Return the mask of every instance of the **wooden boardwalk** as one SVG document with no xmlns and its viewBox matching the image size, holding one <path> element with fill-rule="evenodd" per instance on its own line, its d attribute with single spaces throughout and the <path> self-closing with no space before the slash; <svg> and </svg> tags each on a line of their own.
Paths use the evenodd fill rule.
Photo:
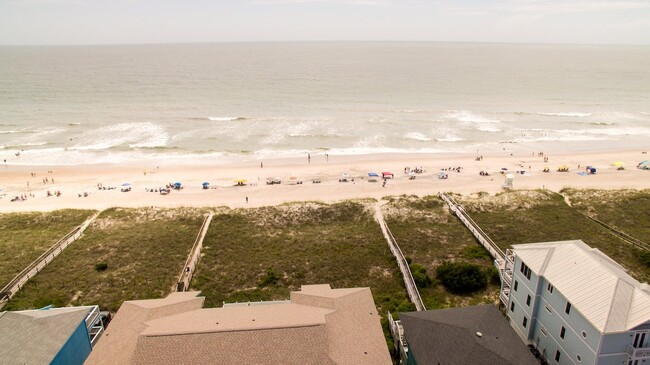
<svg viewBox="0 0 650 365">
<path fill-rule="evenodd" d="M 97 212 L 90 217 L 83 223 L 58 241 L 51 247 L 24 269 L 5 286 L 0 292 L 0 309 L 2 309 L 6 304 L 26 284 L 28 280 L 35 276 L 49 263 L 56 257 L 67 247 L 81 237 L 85 230 L 101 212 Z"/>
<path fill-rule="evenodd" d="M 389 245 L 391 251 L 395 257 L 402 275 L 409 299 L 415 306 L 417 311 L 422 311 L 426 310 L 421 298 L 418 290 L 413 278 L 409 265 L 404 256 L 400 248 L 387 225 L 384 219 L 381 207 L 387 203 L 387 201 L 380 201 L 375 207 L 375 219 L 379 224 L 384 235 Z"/>
<path fill-rule="evenodd" d="M 200 258 L 202 248 L 202 244 L 214 214 L 213 212 L 209 212 L 205 218 L 186 261 L 181 273 L 180 273 L 178 281 L 174 288 L 172 288 L 172 292 L 177 292 L 188 291 L 196 266 Z"/>
</svg>

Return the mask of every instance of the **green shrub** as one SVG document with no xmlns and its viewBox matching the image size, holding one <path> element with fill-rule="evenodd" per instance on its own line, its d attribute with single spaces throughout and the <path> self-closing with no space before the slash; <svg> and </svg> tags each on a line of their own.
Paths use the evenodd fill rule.
<svg viewBox="0 0 650 365">
<path fill-rule="evenodd" d="M 646 266 L 646 267 L 650 267 L 650 252 L 646 251 L 644 251 L 639 254 L 639 258 L 642 264 Z"/>
<path fill-rule="evenodd" d="M 269 267 L 266 273 L 258 284 L 258 287 L 263 287 L 271 285 L 275 285 L 280 278 L 272 267 Z"/>
<path fill-rule="evenodd" d="M 487 258 L 491 257 L 489 253 L 483 246 L 477 244 L 475 245 L 468 246 L 463 249 L 462 253 L 465 258 L 472 259 L 478 259 Z"/>
<path fill-rule="evenodd" d="M 471 293 L 477 291 L 486 287 L 487 283 L 487 273 L 478 265 L 469 263 L 457 262 L 445 262 L 436 269 L 437 279 L 450 291 L 454 293 Z"/>
<path fill-rule="evenodd" d="M 411 272 L 416 285 L 419 288 L 426 288 L 432 284 L 432 279 L 428 276 L 424 267 L 418 264 L 411 264 L 410 267 Z"/>
<path fill-rule="evenodd" d="M 501 281 L 499 271 L 496 267 L 492 267 L 488 269 L 487 270 L 487 274 L 489 279 L 492 284 L 496 285 L 500 285 Z"/>
<path fill-rule="evenodd" d="M 101 262 L 103 263 L 97 263 L 95 266 L 95 270 L 98 271 L 104 271 L 108 268 L 108 264 L 105 262 Z"/>
</svg>

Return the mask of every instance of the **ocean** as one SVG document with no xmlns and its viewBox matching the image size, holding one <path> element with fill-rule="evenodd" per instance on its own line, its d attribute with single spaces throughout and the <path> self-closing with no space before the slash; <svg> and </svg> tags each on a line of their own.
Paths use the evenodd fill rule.
<svg viewBox="0 0 650 365">
<path fill-rule="evenodd" d="M 529 45 L 521 44 L 318 42 L 314 43 L 251 43 L 24 47 L 0 47 L 0 159 L 6 159 L 8 164 L 63 165 L 142 162 L 199 163 L 232 159 L 264 159 L 314 154 L 425 153 L 513 151 L 545 151 L 604 150 L 614 148 L 649 148 L 650 134 L 650 46 Z"/>
</svg>

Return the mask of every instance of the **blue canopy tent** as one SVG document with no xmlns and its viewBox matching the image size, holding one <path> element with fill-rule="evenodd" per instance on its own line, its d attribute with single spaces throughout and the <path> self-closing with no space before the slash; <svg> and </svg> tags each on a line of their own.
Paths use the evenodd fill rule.
<svg viewBox="0 0 650 365">
<path fill-rule="evenodd" d="M 208 189 L 210 184 L 209 182 L 203 182 L 202 185 L 203 189 Z"/>
</svg>

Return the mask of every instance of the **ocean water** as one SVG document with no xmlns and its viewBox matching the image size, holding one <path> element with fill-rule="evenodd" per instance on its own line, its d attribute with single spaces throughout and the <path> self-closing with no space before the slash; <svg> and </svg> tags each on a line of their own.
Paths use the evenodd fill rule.
<svg viewBox="0 0 650 365">
<path fill-rule="evenodd" d="M 199 163 L 223 159 L 263 159 L 324 153 L 347 154 L 418 152 L 426 153 L 491 151 L 602 150 L 617 147 L 648 149 L 650 133 L 650 46 L 594 46 L 434 43 L 347 43 L 260 43 L 31 47 L 0 47 L 0 158 L 16 164 L 48 164 L 126 163 L 140 161 Z"/>
</svg>

